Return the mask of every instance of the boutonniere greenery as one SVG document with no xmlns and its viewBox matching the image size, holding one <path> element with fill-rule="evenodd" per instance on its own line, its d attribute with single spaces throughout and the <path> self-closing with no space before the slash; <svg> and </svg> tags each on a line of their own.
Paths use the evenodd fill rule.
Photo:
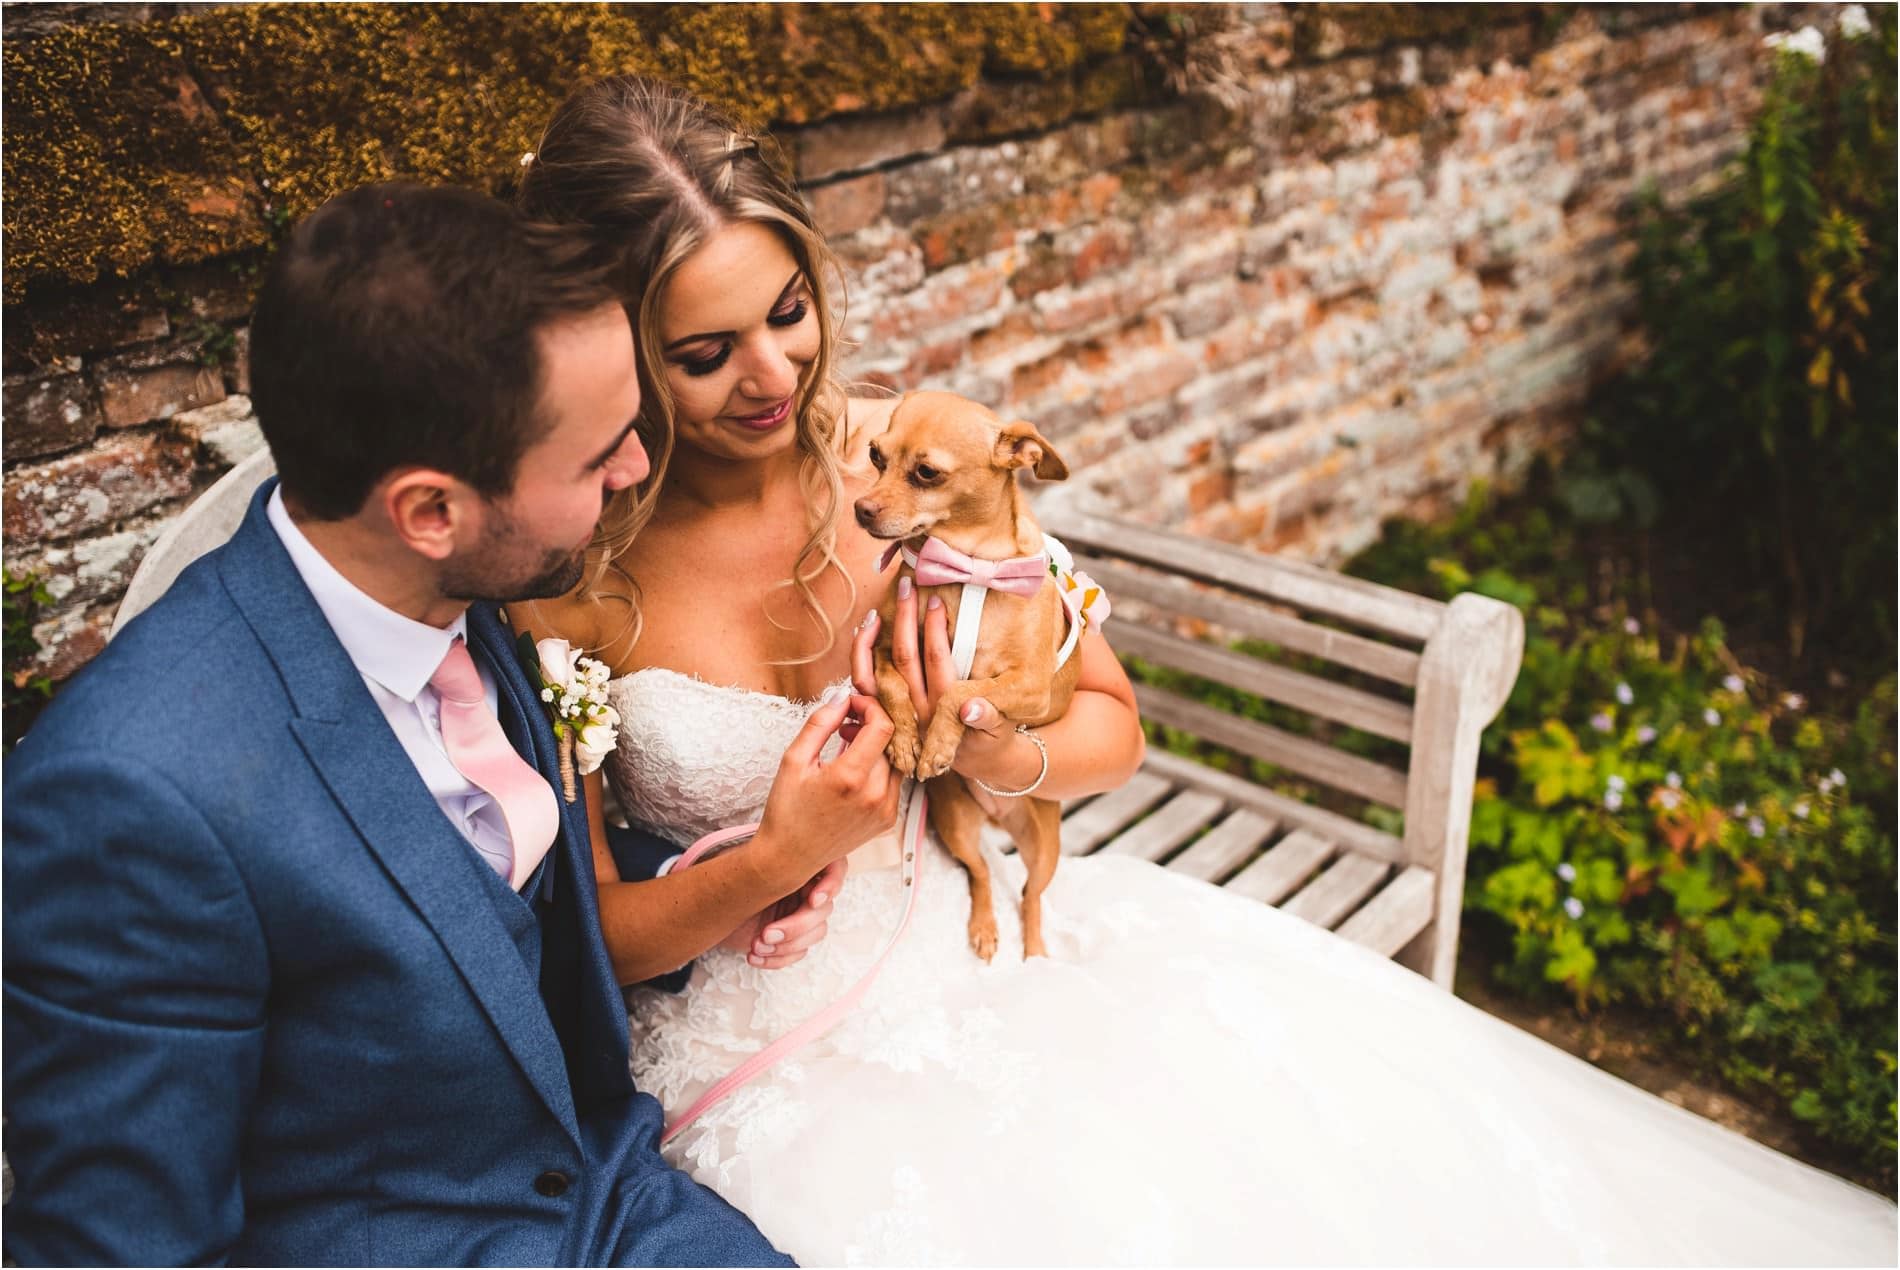
<svg viewBox="0 0 1900 1270">
<path fill-rule="evenodd" d="M 556 737 L 564 798 L 571 804 L 578 796 L 574 777 L 596 771 L 615 746 L 620 717 L 605 697 L 611 672 L 603 662 L 575 651 L 566 640 L 546 638 L 536 642 L 525 631 L 517 639 L 519 657 L 547 710 Z"/>
</svg>

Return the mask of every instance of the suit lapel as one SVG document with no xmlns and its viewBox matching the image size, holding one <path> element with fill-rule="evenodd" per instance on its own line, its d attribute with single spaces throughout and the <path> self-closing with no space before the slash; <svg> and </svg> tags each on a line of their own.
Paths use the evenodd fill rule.
<svg viewBox="0 0 1900 1270">
<path fill-rule="evenodd" d="M 518 659 L 516 638 L 492 603 L 475 603 L 468 610 L 469 639 L 488 656 L 496 678 L 504 726 L 519 751 L 550 781 L 561 801 L 562 831 L 547 864 L 556 893 L 543 925 L 561 948 L 544 947 L 544 971 L 559 976 L 566 967 L 580 970 L 561 979 L 544 978 L 544 995 L 577 994 L 577 1035 L 569 1038 L 569 1069 L 576 1082 L 608 1096 L 620 1096 L 631 1090 L 627 1064 L 625 1006 L 600 930 L 586 802 L 583 796 L 568 804 L 561 795 L 557 742 L 536 688 Z"/>
<path fill-rule="evenodd" d="M 260 489 L 241 528 L 219 556 L 221 580 L 281 676 L 296 711 L 290 729 L 338 803 L 392 879 L 431 928 L 530 1083 L 578 1145 L 579 1133 L 559 1042 L 539 994 L 496 910 L 471 848 L 440 811 L 294 567 L 264 512 L 274 479 Z"/>
</svg>

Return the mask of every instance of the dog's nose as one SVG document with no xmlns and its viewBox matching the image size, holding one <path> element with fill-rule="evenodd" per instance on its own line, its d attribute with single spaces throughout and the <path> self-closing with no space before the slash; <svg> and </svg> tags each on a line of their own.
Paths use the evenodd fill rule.
<svg viewBox="0 0 1900 1270">
<path fill-rule="evenodd" d="M 855 517 L 860 526 L 867 529 L 871 528 L 878 516 L 881 509 L 867 499 L 859 499 L 854 505 Z"/>
</svg>

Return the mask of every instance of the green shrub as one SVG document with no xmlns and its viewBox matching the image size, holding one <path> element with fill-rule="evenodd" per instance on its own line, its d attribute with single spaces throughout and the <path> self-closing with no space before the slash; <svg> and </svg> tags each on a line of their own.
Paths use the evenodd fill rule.
<svg viewBox="0 0 1900 1270">
<path fill-rule="evenodd" d="M 1719 510 L 1732 542 L 1752 570 L 1773 583 L 1761 591 L 1762 611 L 1775 614 L 1796 660 L 1812 643 L 1868 643 L 1877 658 L 1894 642 L 1893 577 L 1896 549 L 1896 296 L 1895 9 L 1881 5 L 1867 31 L 1830 34 L 1822 62 L 1783 43 L 1746 149 L 1716 189 L 1676 210 L 1645 199 L 1633 272 L 1650 353 L 1603 397 L 1586 441 L 1590 461 L 1572 467 L 1566 493 L 1578 513 L 1646 522 L 1679 501 Z"/>
<path fill-rule="evenodd" d="M 1529 995 L 1560 993 L 1582 1007 L 1622 1001 L 1659 1012 L 1679 1033 L 1684 1052 L 1746 1091 L 1769 1093 L 1860 1166 L 1891 1180 L 1895 1145 L 1895 848 L 1893 831 L 1895 682 L 1890 675 L 1868 689 L 1853 719 L 1822 718 L 1736 661 L 1713 618 L 1693 633 L 1665 637 L 1615 608 L 1600 616 L 1573 523 L 1538 508 L 1495 507 L 1479 489 L 1456 520 L 1436 528 L 1400 523 L 1349 569 L 1362 576 L 1443 597 L 1472 588 L 1518 604 L 1528 618 L 1525 662 L 1509 702 L 1485 736 L 1465 897 L 1471 938 L 1490 943 L 1503 982 Z"/>
<path fill-rule="evenodd" d="M 4 748 L 9 751 L 53 692 L 52 680 L 34 669 L 33 662 L 40 649 L 32 629 L 44 607 L 53 600 L 38 577 L 7 570 L 4 576 L 4 650 L 0 658 L 4 664 Z"/>
</svg>

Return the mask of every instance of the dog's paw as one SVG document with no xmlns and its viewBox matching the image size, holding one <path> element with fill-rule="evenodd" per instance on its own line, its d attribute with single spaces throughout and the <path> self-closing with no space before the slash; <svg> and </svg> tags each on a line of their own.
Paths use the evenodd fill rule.
<svg viewBox="0 0 1900 1270">
<path fill-rule="evenodd" d="M 950 770 L 958 748 L 954 742 L 946 745 L 933 738 L 925 743 L 916 761 L 915 774 L 918 780 L 930 780 Z"/>
<path fill-rule="evenodd" d="M 993 914 L 988 912 L 978 913 L 973 912 L 969 922 L 969 932 L 971 947 L 981 959 L 987 963 L 992 960 L 996 950 L 998 939 L 996 923 Z"/>
<path fill-rule="evenodd" d="M 886 747 L 886 756 L 891 765 L 900 776 L 911 776 L 916 772 L 919 756 L 919 738 L 915 730 L 899 727 L 894 732 Z"/>
</svg>

